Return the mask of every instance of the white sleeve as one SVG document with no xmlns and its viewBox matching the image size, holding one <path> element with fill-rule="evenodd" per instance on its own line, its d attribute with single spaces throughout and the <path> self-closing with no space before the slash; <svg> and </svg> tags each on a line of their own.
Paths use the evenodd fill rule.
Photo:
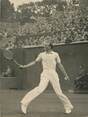
<svg viewBox="0 0 88 117">
<path fill-rule="evenodd" d="M 59 54 L 57 52 L 56 57 L 56 59 L 57 63 L 61 63 L 61 60 Z"/>
<path fill-rule="evenodd" d="M 36 62 L 40 62 L 42 60 L 41 53 L 40 53 L 36 59 Z"/>
</svg>

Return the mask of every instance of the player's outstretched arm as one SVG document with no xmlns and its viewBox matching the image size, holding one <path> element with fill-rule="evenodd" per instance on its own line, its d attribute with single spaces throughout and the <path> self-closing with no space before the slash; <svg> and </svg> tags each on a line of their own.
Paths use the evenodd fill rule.
<svg viewBox="0 0 88 117">
<path fill-rule="evenodd" d="M 30 67 L 41 61 L 42 57 L 41 59 L 41 54 L 39 54 L 37 58 L 32 62 L 28 63 L 30 64 L 25 65 L 21 65 L 18 67 L 22 68 L 25 68 Z"/>
<path fill-rule="evenodd" d="M 65 80 L 69 80 L 69 77 L 66 72 L 61 62 L 57 64 L 59 65 L 58 66 L 62 72 L 64 74 Z"/>
<path fill-rule="evenodd" d="M 21 65 L 18 67 L 22 68 L 25 68 L 30 67 L 36 64 L 38 62 L 34 61 L 32 62 L 28 63 L 30 64 L 25 65 Z"/>
</svg>

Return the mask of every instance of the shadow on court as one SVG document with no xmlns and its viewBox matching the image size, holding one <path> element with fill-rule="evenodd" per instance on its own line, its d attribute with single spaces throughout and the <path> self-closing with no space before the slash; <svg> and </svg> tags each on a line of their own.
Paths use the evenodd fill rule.
<svg viewBox="0 0 88 117">
<path fill-rule="evenodd" d="M 55 92 L 50 91 L 46 91 L 37 98 L 29 105 L 28 109 L 28 113 L 25 115 L 21 113 L 20 106 L 20 101 L 23 96 L 27 93 L 27 91 L 11 90 L 0 90 L 0 117 L 88 117 L 88 94 L 76 94 L 66 93 L 65 91 L 65 93 L 70 99 L 74 106 L 73 112 L 72 113 L 68 115 L 64 114 L 64 110 L 63 106 L 60 101 L 54 93 Z"/>
</svg>

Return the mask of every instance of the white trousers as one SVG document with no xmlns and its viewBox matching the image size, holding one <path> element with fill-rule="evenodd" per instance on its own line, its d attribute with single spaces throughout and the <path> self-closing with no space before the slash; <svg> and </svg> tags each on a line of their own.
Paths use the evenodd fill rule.
<svg viewBox="0 0 88 117">
<path fill-rule="evenodd" d="M 73 107 L 70 101 L 62 92 L 60 85 L 58 76 L 56 72 L 57 71 L 51 70 L 46 71 L 48 70 L 44 70 L 41 75 L 40 82 L 38 86 L 32 90 L 27 93 L 21 101 L 21 103 L 27 106 L 31 103 L 32 99 L 33 100 L 43 92 L 47 87 L 49 82 L 50 82 L 53 87 L 54 90 L 57 95 L 63 104 L 65 109 L 68 107 Z"/>
</svg>

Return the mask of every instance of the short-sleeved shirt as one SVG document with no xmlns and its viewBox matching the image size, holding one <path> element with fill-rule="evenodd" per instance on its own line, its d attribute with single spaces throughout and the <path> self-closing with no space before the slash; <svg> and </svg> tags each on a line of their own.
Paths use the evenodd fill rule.
<svg viewBox="0 0 88 117">
<path fill-rule="evenodd" d="M 41 61 L 43 66 L 43 70 L 48 70 L 53 69 L 51 70 L 56 70 L 56 64 L 61 62 L 59 55 L 57 52 L 52 51 L 49 53 L 43 52 L 39 54 L 36 60 L 36 62 Z"/>
</svg>

